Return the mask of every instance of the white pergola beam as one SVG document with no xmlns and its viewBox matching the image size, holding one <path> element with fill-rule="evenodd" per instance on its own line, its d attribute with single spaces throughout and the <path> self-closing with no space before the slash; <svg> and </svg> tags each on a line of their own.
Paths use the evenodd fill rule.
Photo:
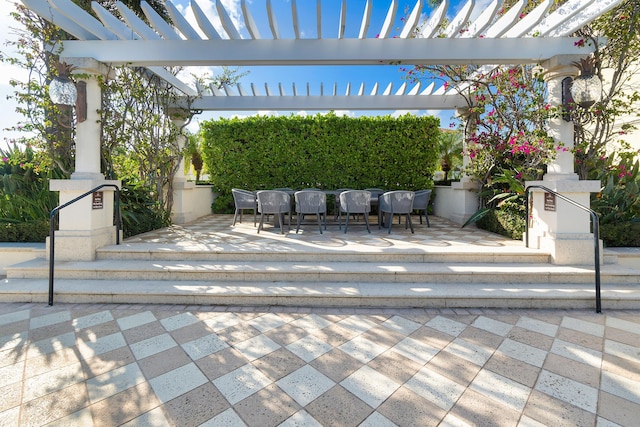
<svg viewBox="0 0 640 427">
<path fill-rule="evenodd" d="M 415 5 L 412 11 L 408 17 L 406 21 L 402 31 L 399 38 L 406 38 L 411 36 L 414 32 L 418 24 L 424 4 L 424 0 L 418 0 Z"/>
<path fill-rule="evenodd" d="M 200 36 L 188 22 L 185 18 L 173 4 L 171 1 L 165 3 L 165 5 L 173 23 L 183 35 L 187 39 L 194 40 L 198 40 L 202 38 Z"/>
<path fill-rule="evenodd" d="M 141 38 L 133 30 L 122 21 L 116 18 L 97 2 L 92 2 L 92 9 L 94 12 L 102 22 L 105 27 L 117 35 L 118 38 L 125 40 L 135 40 Z"/>
<path fill-rule="evenodd" d="M 151 40 L 163 40 L 158 33 L 157 33 L 150 27 L 132 11 L 123 3 L 120 1 L 116 1 L 116 6 L 120 14 L 130 28 L 131 28 L 139 35 L 144 39 Z"/>
<path fill-rule="evenodd" d="M 547 38 L 455 39 L 437 38 L 433 39 L 322 39 L 252 40 L 248 43 L 242 40 L 195 40 L 185 41 L 167 40 L 65 41 L 61 57 L 91 57 L 101 62 L 119 65 L 124 64 L 135 66 L 201 66 L 324 65 L 386 65 L 401 63 L 405 65 L 474 64 L 503 64 L 536 63 L 554 56 L 575 54 L 585 56 L 594 48 L 575 46 L 580 38 Z"/>
<path fill-rule="evenodd" d="M 396 14 L 398 5 L 397 0 L 392 0 L 384 22 L 379 34 L 379 39 L 386 39 L 391 32 Z"/>
<path fill-rule="evenodd" d="M 444 19 L 449 5 L 449 0 L 442 0 L 442 1 L 436 10 L 432 14 L 427 22 L 423 27 L 420 33 L 420 38 L 430 38 L 435 35 L 437 31 Z"/>
<path fill-rule="evenodd" d="M 254 19 L 251 13 L 249 8 L 247 7 L 246 0 L 241 0 L 241 9 L 243 14 L 246 27 L 250 35 L 254 39 L 261 39 L 260 34 Z M 168 5 L 171 2 L 167 2 Z"/>
<path fill-rule="evenodd" d="M 372 0 L 367 0 L 364 11 L 363 12 L 363 16 L 359 32 L 358 39 L 365 39 L 367 34 L 370 23 L 372 8 Z"/>
<path fill-rule="evenodd" d="M 503 37 L 519 37 L 527 33 L 532 28 L 540 22 L 547 13 L 553 2 L 553 0 L 544 0 L 544 1 L 524 17 L 503 35 Z"/>
<path fill-rule="evenodd" d="M 595 1 L 596 0 L 569 0 L 543 19 L 535 28 L 532 32 L 538 33 L 538 36 L 546 36 L 549 32 L 554 30 L 575 16 L 579 12 Z"/>
<path fill-rule="evenodd" d="M 494 38 L 501 37 L 505 33 L 516 23 L 518 18 L 524 9 L 527 3 L 527 0 L 519 0 L 516 4 L 512 6 L 509 10 L 487 29 L 484 34 L 487 38 Z"/>
<path fill-rule="evenodd" d="M 494 20 L 495 16 L 502 4 L 502 0 L 493 0 L 489 5 L 485 7 L 484 11 L 472 22 L 470 24 L 466 30 L 461 33 L 458 37 L 466 38 L 475 37 L 482 33 Z"/>
<path fill-rule="evenodd" d="M 197 23 L 200 28 L 207 38 L 211 40 L 218 40 L 222 38 L 206 15 L 202 10 L 195 0 L 190 0 L 191 8 Z"/>
<path fill-rule="evenodd" d="M 300 38 L 300 33 L 298 16 L 296 0 L 292 0 L 291 2 L 292 20 L 292 24 L 295 38 L 298 39 Z"/>
<path fill-rule="evenodd" d="M 181 40 L 181 38 L 169 24 L 145 1 L 142 1 L 140 5 L 145 15 L 151 24 L 154 29 L 165 39 L 177 40 Z"/>
<path fill-rule="evenodd" d="M 215 3 L 219 18 L 223 27 L 227 33 L 230 39 L 234 39 L 238 40 L 242 38 L 241 37 L 238 31 L 221 1 L 222 0 L 216 0 Z"/>
<path fill-rule="evenodd" d="M 408 95 L 346 96 L 288 96 L 205 96 L 192 100 L 188 107 L 196 110 L 219 111 L 244 111 L 267 110 L 288 111 L 309 110 L 313 111 L 346 110 L 413 110 L 436 109 L 454 109 L 468 105 L 463 97 L 455 94 L 445 95 Z M 178 106 L 184 107 L 188 105 L 186 99 L 178 102 Z"/>
<path fill-rule="evenodd" d="M 461 28 L 466 24 L 475 5 L 475 0 L 468 0 L 464 6 L 460 10 L 457 15 L 453 18 L 448 26 L 445 31 L 446 37 L 455 37 L 459 36 Z"/>
<path fill-rule="evenodd" d="M 269 24 L 272 34 L 274 39 L 278 39 L 280 38 L 279 29 L 273 8 L 272 7 L 271 0 L 267 0 L 266 6 Z"/>
<path fill-rule="evenodd" d="M 338 33 L 337 38 L 340 39 L 344 38 L 344 34 L 346 25 L 346 0 L 342 0 L 340 11 L 339 24 L 338 29 Z"/>
<path fill-rule="evenodd" d="M 73 3 L 69 1 L 53 3 L 53 9 L 46 1 L 40 0 L 24 0 L 23 3 L 30 9 L 42 17 L 50 20 L 54 22 L 59 22 L 59 26 L 64 26 L 71 35 L 83 40 L 95 40 L 100 39 L 104 40 L 111 39 L 118 39 L 115 35 L 101 25 L 99 21 Z M 70 2 L 71 6 L 66 7 Z"/>
</svg>

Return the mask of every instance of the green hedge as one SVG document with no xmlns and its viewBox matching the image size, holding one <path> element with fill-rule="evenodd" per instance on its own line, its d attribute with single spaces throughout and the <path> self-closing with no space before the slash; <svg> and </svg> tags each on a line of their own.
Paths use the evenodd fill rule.
<svg viewBox="0 0 640 427">
<path fill-rule="evenodd" d="M 523 205 L 515 203 L 504 203 L 500 208 L 491 210 L 484 216 L 476 222 L 478 227 L 516 240 L 521 240 L 525 230 L 525 209 Z"/>
<path fill-rule="evenodd" d="M 45 242 L 46 238 L 49 234 L 49 219 L 41 219 L 24 222 L 0 222 L 0 242 Z"/>
<path fill-rule="evenodd" d="M 432 117 L 419 117 L 407 115 L 396 118 L 388 116 L 350 118 L 330 114 L 307 117 L 296 116 L 280 117 L 257 116 L 240 119 L 223 119 L 207 121 L 201 124 L 204 160 L 215 190 L 220 194 L 214 210 L 220 212 L 229 207 L 231 188 L 255 190 L 288 187 L 296 189 L 311 187 L 326 189 L 380 187 L 388 190 L 399 189 L 415 190 L 433 187 L 432 177 L 438 159 L 437 146 L 439 132 L 439 119 Z"/>
<path fill-rule="evenodd" d="M 640 247 L 640 221 L 627 221 L 617 223 L 601 224 L 599 232 L 601 240 L 602 239 L 606 247 Z"/>
</svg>

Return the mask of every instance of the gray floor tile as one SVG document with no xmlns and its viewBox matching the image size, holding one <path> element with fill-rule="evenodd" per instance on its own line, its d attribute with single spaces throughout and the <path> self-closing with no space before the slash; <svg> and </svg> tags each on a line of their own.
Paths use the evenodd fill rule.
<svg viewBox="0 0 640 427">
<path fill-rule="evenodd" d="M 86 383 L 90 401 L 93 403 L 109 397 L 145 381 L 144 375 L 135 362 L 134 363 L 115 369 L 106 373 L 90 379 Z"/>
<path fill-rule="evenodd" d="M 165 403 L 183 394 L 200 386 L 208 381 L 205 375 L 199 370 L 195 364 L 192 363 L 175 369 L 157 377 L 150 379 L 149 382 L 159 400 L 163 403 Z"/>
<path fill-rule="evenodd" d="M 558 399 L 571 404 L 592 413 L 596 413 L 598 396 L 598 390 L 562 376 L 543 370 L 535 387 L 535 389 L 547 394 Z"/>
<path fill-rule="evenodd" d="M 371 368 L 365 365 L 345 379 L 340 384 L 346 389 L 375 409 L 384 401 L 398 389 L 401 385 Z"/>
<path fill-rule="evenodd" d="M 237 369 L 214 380 L 213 383 L 229 402 L 233 405 L 251 395 L 257 392 L 273 382 L 252 365 L 245 365 Z"/>
<path fill-rule="evenodd" d="M 305 406 L 333 387 L 336 383 L 309 365 L 306 365 L 302 367 L 276 382 L 276 384 L 297 402 L 300 406 Z"/>
<path fill-rule="evenodd" d="M 465 387 L 425 367 L 410 379 L 406 382 L 405 386 L 420 396 L 446 411 L 450 410 L 465 390 Z"/>
</svg>

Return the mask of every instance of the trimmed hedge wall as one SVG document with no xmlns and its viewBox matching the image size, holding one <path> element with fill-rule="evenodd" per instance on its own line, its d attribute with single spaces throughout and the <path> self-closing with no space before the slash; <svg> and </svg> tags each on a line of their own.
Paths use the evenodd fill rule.
<svg viewBox="0 0 640 427">
<path fill-rule="evenodd" d="M 603 240 L 605 247 L 640 247 L 640 221 L 626 221 L 617 223 L 601 224 L 599 229 L 600 237 Z"/>
<path fill-rule="evenodd" d="M 407 115 L 396 118 L 388 116 L 349 118 L 333 114 L 303 117 L 299 116 L 277 117 L 260 116 L 206 121 L 200 126 L 203 145 L 203 157 L 214 188 L 220 194 L 214 211 L 227 211 L 229 202 L 234 206 L 230 195 L 232 187 L 255 190 L 285 187 L 299 189 L 311 187 L 324 189 L 381 187 L 387 190 L 400 189 L 418 190 L 433 187 L 432 177 L 438 160 L 437 143 L 439 132 L 439 119 L 432 117 L 419 117 Z"/>
</svg>

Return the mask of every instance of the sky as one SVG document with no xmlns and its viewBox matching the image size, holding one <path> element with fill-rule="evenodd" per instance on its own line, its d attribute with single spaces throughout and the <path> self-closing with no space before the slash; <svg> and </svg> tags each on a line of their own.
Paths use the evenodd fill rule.
<svg viewBox="0 0 640 427">
<path fill-rule="evenodd" d="M 310 84 L 312 92 L 319 92 L 320 82 L 324 85 L 325 91 L 336 83 L 339 93 L 343 93 L 350 81 L 352 90 L 357 90 L 363 81 L 369 90 L 377 80 L 383 88 L 391 81 L 396 89 L 402 83 L 404 74 L 395 67 L 384 66 L 350 67 L 317 66 L 312 68 L 306 67 L 243 67 L 240 71 L 249 71 L 248 75 L 242 78 L 240 82 L 246 88 L 252 83 L 261 88 L 267 83 L 274 90 L 281 81 L 288 95 L 292 93 L 291 82 L 295 82 L 299 90 Z M 0 62 L 0 146 L 21 134 L 6 130 L 22 119 L 15 111 L 16 103 L 5 98 L 13 91 L 8 82 L 10 78 L 26 81 L 27 72 Z M 302 37 L 316 38 L 316 0 L 298 0 L 297 4 L 299 20 Z M 3 42 L 0 50 L 10 56 L 11 52 L 4 42 L 15 38 L 16 21 L 8 15 L 14 8 L 14 0 L 0 0 L 0 38 Z M 337 37 L 341 0 L 323 0 L 322 19 L 323 37 Z M 345 31 L 345 38 L 358 36 L 365 0 L 348 0 L 347 5 L 347 17 Z M 272 0 L 282 38 L 293 38 L 290 0 Z M 195 116 L 189 130 L 196 132 L 201 121 L 220 117 L 245 116 L 256 114 L 315 114 L 315 112 L 271 112 L 267 111 L 245 112 L 206 112 Z M 381 27 L 391 0 L 374 0 L 368 36 L 374 38 Z M 265 38 L 271 35 L 266 14 L 265 0 L 249 0 L 250 8 L 261 35 Z M 221 0 L 243 36 L 248 37 L 241 15 L 240 0 Z M 418 115 L 434 115 L 440 117 L 442 127 L 448 127 L 453 115 L 452 111 L 411 111 Z M 174 4 L 187 18 L 197 29 L 188 0 L 173 0 Z M 338 111 L 350 116 L 388 114 L 401 115 L 407 111 Z M 209 17 L 217 17 L 214 3 L 210 0 L 197 0 L 198 4 Z M 399 0 L 398 15 L 402 15 L 402 10 L 414 8 L 415 0 Z M 216 69 L 199 69 L 184 70 L 198 75 L 216 73 Z M 453 12 L 464 0 L 452 0 L 449 12 Z M 479 12 L 488 0 L 477 0 L 475 10 Z"/>
</svg>

